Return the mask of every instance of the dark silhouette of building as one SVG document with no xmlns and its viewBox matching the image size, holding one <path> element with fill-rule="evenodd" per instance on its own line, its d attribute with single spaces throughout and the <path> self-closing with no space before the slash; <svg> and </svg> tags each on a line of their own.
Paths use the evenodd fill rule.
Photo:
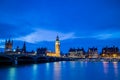
<svg viewBox="0 0 120 80">
<path fill-rule="evenodd" d="M 22 50 L 22 53 L 26 53 L 26 43 L 24 42 Z"/>
<path fill-rule="evenodd" d="M 14 53 L 15 54 L 19 54 L 32 55 L 36 55 L 36 52 L 34 50 L 30 51 L 28 51 L 26 50 L 27 46 L 26 48 L 26 44 L 25 41 L 22 48 L 18 48 L 20 47 L 18 45 Z"/>
<path fill-rule="evenodd" d="M 37 55 L 44 56 L 46 56 L 47 48 L 38 48 L 37 51 Z"/>
<path fill-rule="evenodd" d="M 16 53 L 19 53 L 17 54 L 21 53 L 21 48 L 20 50 L 19 46 L 18 45 L 16 49 Z"/>
<path fill-rule="evenodd" d="M 25 54 L 27 52 L 26 49 L 26 44 L 25 41 L 22 48 L 18 48 L 20 47 L 18 45 L 15 51 L 16 54 Z"/>
</svg>

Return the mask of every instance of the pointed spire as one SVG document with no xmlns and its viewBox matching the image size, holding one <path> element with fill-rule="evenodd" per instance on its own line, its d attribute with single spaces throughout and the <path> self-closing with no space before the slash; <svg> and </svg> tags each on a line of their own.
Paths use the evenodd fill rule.
<svg viewBox="0 0 120 80">
<path fill-rule="evenodd" d="M 59 36 L 57 34 L 56 41 L 59 41 Z"/>
<path fill-rule="evenodd" d="M 22 52 L 26 52 L 26 42 L 24 40 L 23 49 L 22 47 Z"/>
<path fill-rule="evenodd" d="M 8 43 L 10 43 L 10 39 L 9 37 Z"/>
<path fill-rule="evenodd" d="M 9 44 L 11 42 L 10 38 L 11 40 L 11 34 L 9 32 L 9 37 L 8 42 Z"/>
</svg>

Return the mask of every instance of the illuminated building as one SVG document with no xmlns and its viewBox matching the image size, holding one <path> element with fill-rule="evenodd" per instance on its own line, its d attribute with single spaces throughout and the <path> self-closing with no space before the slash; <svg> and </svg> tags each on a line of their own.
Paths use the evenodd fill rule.
<svg viewBox="0 0 120 80">
<path fill-rule="evenodd" d="M 76 49 L 74 48 L 70 48 L 69 51 L 69 57 L 80 58 L 85 58 L 85 52 L 83 48 L 79 49 L 81 48 Z"/>
<path fill-rule="evenodd" d="M 93 47 L 94 48 L 89 48 L 88 51 L 88 58 L 98 58 L 98 49 Z"/>
<path fill-rule="evenodd" d="M 47 52 L 47 56 L 58 57 L 60 57 L 60 43 L 58 35 L 56 38 L 55 45 L 55 52 Z"/>
<path fill-rule="evenodd" d="M 101 57 L 112 58 L 117 58 L 119 55 L 119 48 L 114 46 L 112 47 L 104 47 L 102 50 Z"/>
<path fill-rule="evenodd" d="M 13 50 L 12 51 L 13 44 L 13 40 L 9 40 L 11 39 L 7 40 L 6 39 L 5 46 L 5 53 L 10 54 Z"/>
</svg>

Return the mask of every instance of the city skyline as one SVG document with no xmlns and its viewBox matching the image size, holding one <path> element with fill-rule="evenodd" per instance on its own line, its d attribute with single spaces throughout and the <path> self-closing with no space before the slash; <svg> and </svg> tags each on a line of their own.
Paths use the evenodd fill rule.
<svg viewBox="0 0 120 80">
<path fill-rule="evenodd" d="M 3 51 L 0 52 L 4 53 L 5 52 L 6 54 L 6 51 L 10 52 L 8 51 L 13 52 L 18 52 L 16 51 L 20 52 L 18 51 L 22 52 L 26 51 L 24 52 L 37 52 L 38 49 L 46 49 L 48 53 L 52 53 L 55 54 L 54 51 L 56 52 L 56 44 L 59 44 L 59 52 L 61 53 L 61 55 L 65 53 L 66 54 L 68 54 L 70 50 L 72 50 L 76 52 L 76 50 L 79 50 L 77 51 L 82 50 L 86 53 L 88 53 L 88 51 L 93 49 L 94 51 L 94 49 L 97 50 L 97 53 L 100 54 L 104 51 L 102 50 L 106 48 L 107 49 L 111 49 L 111 51 L 114 47 L 116 51 L 117 48 L 119 53 L 119 47 L 114 45 L 112 46 L 105 46 L 100 48 L 102 49 L 100 49 L 97 47 L 92 46 L 94 47 L 88 47 L 87 49 L 83 47 L 70 47 L 67 51 L 66 53 L 61 50 L 60 51 L 61 48 L 60 47 L 60 43 L 56 43 L 57 41 L 60 42 L 59 40 L 59 36 L 57 36 L 55 41 L 54 42 L 54 46 L 52 46 L 54 49 L 55 50 L 51 49 L 51 50 L 47 47 L 41 46 L 35 47 L 37 48 L 32 48 L 30 45 L 29 47 L 30 43 L 28 46 L 28 42 L 26 46 L 26 44 L 25 40 L 24 43 L 23 41 L 21 45 L 17 44 L 14 44 L 17 42 L 13 43 L 15 42 L 9 38 L 8 41 L 6 38 L 6 42 L 5 40 Z M 30 48 L 32 49 L 27 49 Z M 25 51 L 22 51 L 23 50 Z"/>
<path fill-rule="evenodd" d="M 6 0 L 2 1 L 0 1 L 0 35 L 1 44 L 0 46 L 3 47 L 4 42 L 2 42 L 3 38 L 4 40 L 11 36 L 11 37 L 19 46 L 21 41 L 25 41 L 34 49 L 40 46 L 46 47 L 48 43 L 49 44 L 48 49 L 53 50 L 54 50 L 54 46 L 53 48 L 55 38 L 57 34 L 60 36 L 61 45 L 61 49 L 64 53 L 65 52 L 71 47 L 83 47 L 87 49 L 89 47 L 97 47 L 99 48 L 107 46 L 112 46 L 114 45 L 120 47 L 120 36 L 119 38 L 120 32 L 120 7 L 119 3 L 120 3 L 118 0 L 102 0 L 98 1 L 92 0 L 91 1 L 87 0 L 83 1 L 79 0 L 69 1 L 65 1 L 61 0 L 59 1 L 51 0 L 53 1 L 44 0 L 38 1 L 40 0 Z M 71 45 L 69 44 L 74 43 Z"/>
</svg>

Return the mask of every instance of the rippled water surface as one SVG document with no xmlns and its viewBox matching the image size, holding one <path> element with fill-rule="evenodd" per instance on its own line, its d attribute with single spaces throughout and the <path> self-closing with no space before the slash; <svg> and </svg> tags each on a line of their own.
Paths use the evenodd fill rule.
<svg viewBox="0 0 120 80">
<path fill-rule="evenodd" d="M 120 63 L 114 62 L 88 62 L 72 61 L 63 61 L 61 62 L 46 63 L 40 64 L 25 65 L 19 66 L 4 67 L 0 67 L 0 80 L 120 80 Z"/>
</svg>

